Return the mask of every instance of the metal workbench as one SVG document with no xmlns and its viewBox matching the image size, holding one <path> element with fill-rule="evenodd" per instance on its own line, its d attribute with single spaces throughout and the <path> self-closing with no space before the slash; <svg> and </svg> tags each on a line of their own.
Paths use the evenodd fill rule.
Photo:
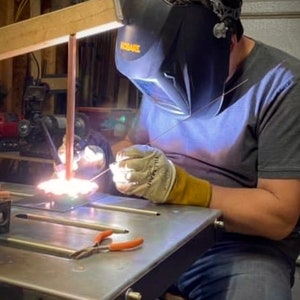
<svg viewBox="0 0 300 300">
<path fill-rule="evenodd" d="M 125 295 L 129 288 L 141 294 L 143 300 L 147 299 L 152 300 L 161 294 L 191 263 L 214 243 L 214 220 L 221 215 L 219 211 L 204 208 L 170 205 L 156 205 L 145 200 L 113 196 L 99 193 L 90 197 L 88 202 L 126 207 L 157 212 L 157 214 L 147 214 L 95 208 L 85 204 L 66 211 L 55 211 L 18 206 L 23 200 L 17 197 L 13 201 L 11 213 L 10 233 L 1 234 L 1 239 L 12 238 L 28 240 L 76 250 L 91 244 L 97 231 L 88 229 L 31 220 L 18 219 L 15 215 L 19 213 L 29 213 L 47 216 L 88 222 L 92 224 L 102 224 L 118 228 L 125 229 L 129 233 L 113 233 L 112 238 L 115 242 L 140 237 L 144 238 L 144 243 L 142 247 L 129 251 L 101 253 L 79 260 L 73 260 L 64 256 L 28 248 L 18 247 L 13 244 L 0 242 L 0 283 L 20 287 L 26 290 L 31 290 L 38 294 L 47 295 L 64 299 L 98 299 L 103 300 L 126 299 Z M 25 185 L 1 183 L 3 188 L 19 193 L 35 194 L 35 188 Z"/>
</svg>

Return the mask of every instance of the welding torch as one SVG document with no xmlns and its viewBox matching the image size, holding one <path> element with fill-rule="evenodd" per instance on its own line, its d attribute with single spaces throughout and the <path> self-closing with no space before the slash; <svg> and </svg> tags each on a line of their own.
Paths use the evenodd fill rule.
<svg viewBox="0 0 300 300">
<path fill-rule="evenodd" d="M 41 126 L 42 128 L 46 138 L 46 140 L 49 146 L 51 155 L 54 163 L 54 169 L 56 173 L 59 173 L 63 171 L 64 170 L 64 166 L 57 152 L 56 146 L 55 145 L 52 139 L 48 129 L 43 119 L 40 120 Z"/>
</svg>

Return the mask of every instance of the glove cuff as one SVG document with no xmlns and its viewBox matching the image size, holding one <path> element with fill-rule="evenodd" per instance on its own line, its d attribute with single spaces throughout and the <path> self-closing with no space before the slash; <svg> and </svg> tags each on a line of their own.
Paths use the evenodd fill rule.
<svg viewBox="0 0 300 300">
<path fill-rule="evenodd" d="M 175 166 L 172 161 L 168 160 L 170 166 L 168 174 L 169 172 L 169 178 L 166 183 L 165 195 L 164 196 L 162 201 L 153 201 L 156 202 L 162 202 L 162 203 L 167 201 L 169 195 L 174 185 L 176 177 L 176 170 Z"/>
<path fill-rule="evenodd" d="M 181 168 L 175 165 L 176 172 L 176 176 L 174 184 L 172 189 L 168 197 L 165 202 L 167 203 L 174 204 L 191 205 L 205 207 L 209 207 L 211 199 L 212 192 L 212 188 L 211 184 L 207 181 L 193 176 L 189 174 Z"/>
</svg>

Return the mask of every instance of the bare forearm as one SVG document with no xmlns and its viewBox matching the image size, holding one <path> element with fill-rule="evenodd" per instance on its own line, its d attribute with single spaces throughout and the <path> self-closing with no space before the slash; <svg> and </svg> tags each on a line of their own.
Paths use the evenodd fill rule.
<svg viewBox="0 0 300 300">
<path fill-rule="evenodd" d="M 212 199 L 210 205 L 211 208 L 221 209 L 224 218 L 226 231 L 261 236 L 277 240 L 284 238 L 292 231 L 299 217 L 299 201 L 295 204 L 294 209 L 271 192 L 260 188 L 255 188 L 251 189 L 247 188 L 228 188 L 213 186 Z"/>
</svg>

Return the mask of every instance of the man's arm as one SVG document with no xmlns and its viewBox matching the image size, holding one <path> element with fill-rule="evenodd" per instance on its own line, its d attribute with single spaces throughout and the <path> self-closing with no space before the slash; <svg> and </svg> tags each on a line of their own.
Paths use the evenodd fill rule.
<svg viewBox="0 0 300 300">
<path fill-rule="evenodd" d="M 116 156 L 116 162 L 111 169 L 113 173 L 113 179 L 119 192 L 129 195 L 134 195 L 148 199 L 156 203 L 163 203 L 202 206 L 221 210 L 224 219 L 225 229 L 229 232 L 260 236 L 276 240 L 280 240 L 288 236 L 293 230 L 299 218 L 300 212 L 300 180 L 284 179 L 259 179 L 257 188 L 234 188 L 215 186 L 204 180 L 191 175 L 181 168 L 169 161 L 162 151 L 146 145 L 137 145 L 121 150 Z"/>
<path fill-rule="evenodd" d="M 300 180 L 280 179 L 259 179 L 257 188 L 250 189 L 248 188 L 230 188 L 215 186 L 212 189 L 212 196 L 210 204 L 210 208 L 221 209 L 224 219 L 225 227 L 227 231 L 260 236 L 276 240 L 280 240 L 286 237 L 291 233 L 298 221 L 300 214 Z"/>
</svg>

